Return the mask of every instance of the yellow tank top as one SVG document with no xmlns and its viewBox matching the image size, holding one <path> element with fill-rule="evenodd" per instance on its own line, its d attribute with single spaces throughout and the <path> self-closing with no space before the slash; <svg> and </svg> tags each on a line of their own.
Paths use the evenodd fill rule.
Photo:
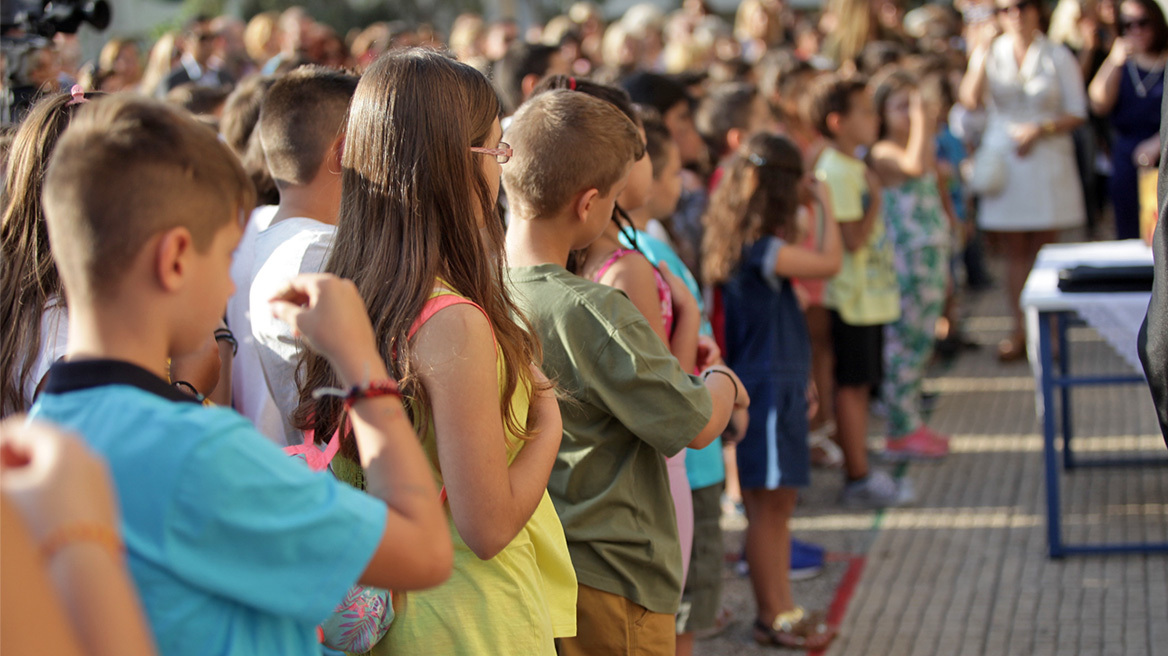
<svg viewBox="0 0 1168 656">
<path fill-rule="evenodd" d="M 447 505 L 447 519 L 454 545 L 454 569 L 449 581 L 431 590 L 409 593 L 384 639 L 372 650 L 372 654 L 461 654 L 477 656 L 488 654 L 555 654 L 553 638 L 572 636 L 576 634 L 576 603 L 577 583 L 559 518 L 546 490 L 534 514 L 510 544 L 489 561 L 480 560 L 461 539 Z M 427 418 L 425 431 L 418 432 L 438 486 L 443 486 L 432 419 L 427 409 L 419 409 L 414 416 Z M 530 382 L 522 378 L 510 401 L 517 423 L 525 424 L 531 398 Z M 505 429 L 508 463 L 512 462 L 526 443 Z M 438 309 L 470 300 L 441 287 L 432 294 L 429 309 L 440 296 L 457 297 L 439 304 Z M 496 360 L 501 390 L 507 365 L 498 353 Z M 422 322 L 438 310 L 423 314 Z"/>
</svg>

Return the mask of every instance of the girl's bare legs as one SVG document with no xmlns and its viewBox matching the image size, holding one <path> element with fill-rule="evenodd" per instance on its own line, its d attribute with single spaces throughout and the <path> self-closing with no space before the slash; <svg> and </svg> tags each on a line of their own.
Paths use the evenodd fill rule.
<svg viewBox="0 0 1168 656">
<path fill-rule="evenodd" d="M 757 605 L 757 620 L 769 628 L 779 614 L 795 608 L 789 580 L 790 560 L 790 539 L 789 522 L 797 502 L 797 490 L 793 488 L 780 488 L 776 490 L 751 489 L 743 490 L 743 498 L 749 524 L 746 533 L 746 556 L 750 571 L 750 577 Z"/>
</svg>

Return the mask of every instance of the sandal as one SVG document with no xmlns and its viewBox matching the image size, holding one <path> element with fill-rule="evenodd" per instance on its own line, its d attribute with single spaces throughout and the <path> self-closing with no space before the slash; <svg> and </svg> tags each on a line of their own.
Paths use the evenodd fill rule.
<svg viewBox="0 0 1168 656">
<path fill-rule="evenodd" d="M 835 431 L 835 425 L 829 424 L 809 432 L 808 441 L 812 466 L 829 469 L 841 469 L 844 463 L 843 453 L 839 446 L 828 436 Z"/>
<path fill-rule="evenodd" d="M 1027 354 L 1026 344 L 1024 338 L 1015 337 L 1003 340 L 999 343 L 998 352 L 998 360 L 1005 363 L 1021 360 L 1026 358 Z"/>
<path fill-rule="evenodd" d="M 837 629 L 827 625 L 822 614 L 817 612 L 809 614 L 798 606 L 794 610 L 778 615 L 770 627 L 760 621 L 756 621 L 753 628 L 754 638 L 759 645 L 774 646 L 811 651 L 819 651 L 827 648 L 838 633 Z"/>
</svg>

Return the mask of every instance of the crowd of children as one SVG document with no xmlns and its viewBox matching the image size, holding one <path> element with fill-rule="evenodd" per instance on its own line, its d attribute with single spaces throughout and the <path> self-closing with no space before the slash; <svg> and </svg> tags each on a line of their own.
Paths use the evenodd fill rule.
<svg viewBox="0 0 1168 656">
<path fill-rule="evenodd" d="M 602 49 L 586 6 L 533 42 L 514 41 L 503 23 L 479 27 L 483 39 L 450 38 L 457 58 L 436 50 L 426 30 L 357 33 L 340 66 L 327 66 L 330 38 L 304 12 L 266 17 L 271 44 L 256 42 L 252 59 L 232 59 L 208 19 L 193 20 L 175 62 L 193 85 L 251 76 L 205 114 L 172 93 L 165 102 L 134 91 L 133 71 L 119 69 L 118 89 L 44 94 L 5 141 L 0 411 L 74 430 L 109 466 L 119 511 L 34 532 L 56 552 L 97 544 L 125 562 L 159 653 L 691 654 L 697 633 L 723 628 L 721 515 L 739 502 L 748 521 L 744 555 L 757 605 L 751 633 L 759 644 L 813 650 L 828 647 L 838 630 L 794 599 L 790 520 L 814 465 L 842 470 L 841 506 L 879 509 L 913 502 L 912 485 L 869 461 L 870 416 L 883 413 L 885 459 L 943 459 L 949 439 L 928 427 L 922 384 L 943 316 L 955 318 L 955 266 L 968 235 L 962 144 L 947 126 L 963 62 L 957 53 L 910 54 L 913 38 L 888 24 L 863 48 L 836 7 L 838 66 L 808 47 L 809 22 L 754 2 L 740 43 L 720 36 L 714 18 L 687 3 L 674 28 L 689 28 L 692 49 L 649 47 L 665 23 L 642 10 Z M 4 440 L 73 444 L 53 428 L 8 424 Z M 483 75 L 487 59 L 500 62 L 497 77 Z M 691 73 L 666 76 L 681 60 Z"/>
</svg>

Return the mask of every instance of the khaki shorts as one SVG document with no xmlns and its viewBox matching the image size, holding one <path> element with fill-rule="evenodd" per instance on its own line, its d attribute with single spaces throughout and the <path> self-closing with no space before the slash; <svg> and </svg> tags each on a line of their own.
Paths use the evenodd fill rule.
<svg viewBox="0 0 1168 656">
<path fill-rule="evenodd" d="M 605 656 L 612 655 L 645 656 L 673 656 L 676 650 L 675 621 L 673 615 L 652 612 L 626 598 L 583 585 L 579 585 L 577 601 L 577 637 L 556 640 L 558 656 Z"/>
</svg>

